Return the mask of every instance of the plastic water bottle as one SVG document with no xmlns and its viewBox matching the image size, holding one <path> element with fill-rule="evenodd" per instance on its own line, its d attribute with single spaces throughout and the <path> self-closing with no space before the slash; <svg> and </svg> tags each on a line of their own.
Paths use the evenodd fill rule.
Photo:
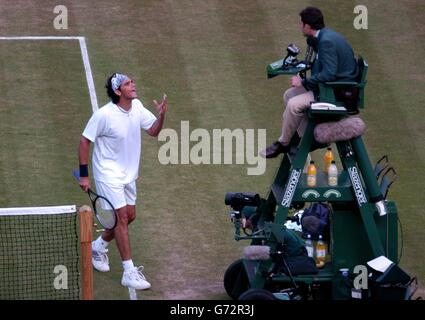
<svg viewBox="0 0 425 320">
<path fill-rule="evenodd" d="M 317 171 L 314 161 L 310 161 L 310 165 L 308 166 L 307 175 L 307 185 L 310 187 L 315 187 L 317 182 Z"/>
<path fill-rule="evenodd" d="M 323 239 L 322 235 L 319 235 L 318 240 L 316 246 L 316 263 L 318 264 L 322 264 L 324 265 L 326 258 L 326 245 Z"/>
<path fill-rule="evenodd" d="M 329 165 L 330 167 L 331 163 L 334 159 L 331 146 L 330 148 L 329 146 L 326 151 L 323 159 L 324 161 L 324 165 L 323 169 L 324 173 L 328 174 Z"/>
<path fill-rule="evenodd" d="M 338 170 L 334 160 L 332 160 L 330 166 L 329 164 L 328 173 L 328 185 L 331 186 L 337 186 L 338 184 Z"/>
<path fill-rule="evenodd" d="M 309 257 L 313 258 L 314 256 L 314 249 L 312 240 L 311 235 L 312 234 L 307 234 L 307 238 L 305 242 L 305 246 Z"/>
</svg>

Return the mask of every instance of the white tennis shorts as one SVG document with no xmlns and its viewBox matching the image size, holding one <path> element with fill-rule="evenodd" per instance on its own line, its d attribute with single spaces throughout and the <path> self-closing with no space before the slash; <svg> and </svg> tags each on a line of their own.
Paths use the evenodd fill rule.
<svg viewBox="0 0 425 320">
<path fill-rule="evenodd" d="M 109 200 L 112 204 L 115 209 L 119 209 L 128 205 L 135 205 L 137 196 L 136 185 L 135 181 L 131 183 L 127 184 L 112 184 L 99 181 L 95 180 L 96 190 L 99 195 L 103 196 Z"/>
</svg>

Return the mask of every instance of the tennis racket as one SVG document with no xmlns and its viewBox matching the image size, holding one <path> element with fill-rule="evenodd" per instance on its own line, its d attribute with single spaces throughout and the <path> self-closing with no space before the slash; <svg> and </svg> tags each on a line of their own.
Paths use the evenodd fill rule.
<svg viewBox="0 0 425 320">
<path fill-rule="evenodd" d="M 98 194 L 89 188 L 87 192 L 89 196 L 96 218 L 101 225 L 106 229 L 110 230 L 114 229 L 117 223 L 117 215 L 116 211 L 110 201 L 106 198 Z M 79 181 L 80 178 L 78 170 L 73 170 L 73 176 Z"/>
</svg>

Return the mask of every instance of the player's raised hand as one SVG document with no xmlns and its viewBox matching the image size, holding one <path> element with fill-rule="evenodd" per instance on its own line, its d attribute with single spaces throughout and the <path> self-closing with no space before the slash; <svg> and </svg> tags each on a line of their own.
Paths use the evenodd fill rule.
<svg viewBox="0 0 425 320">
<path fill-rule="evenodd" d="M 159 104 L 156 100 L 153 100 L 154 103 L 158 113 L 160 114 L 158 115 L 163 115 L 167 111 L 168 103 L 167 96 L 164 92 L 163 99 Z"/>
</svg>

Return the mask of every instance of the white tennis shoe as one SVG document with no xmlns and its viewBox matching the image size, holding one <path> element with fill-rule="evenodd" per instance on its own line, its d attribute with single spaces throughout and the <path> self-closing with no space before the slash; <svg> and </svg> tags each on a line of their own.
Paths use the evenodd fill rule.
<svg viewBox="0 0 425 320">
<path fill-rule="evenodd" d="M 92 242 L 92 261 L 93 267 L 97 270 L 101 272 L 109 272 L 110 270 L 109 264 L 109 260 L 107 255 L 108 249 L 102 249 L 98 250 L 94 249 L 94 242 Z"/>
<path fill-rule="evenodd" d="M 121 283 L 124 286 L 132 288 L 139 290 L 143 290 L 148 289 L 151 287 L 151 283 L 147 282 L 145 277 L 142 272 L 144 267 L 142 266 L 138 266 L 140 267 L 135 267 L 130 269 L 126 271 L 124 271 Z"/>
</svg>

